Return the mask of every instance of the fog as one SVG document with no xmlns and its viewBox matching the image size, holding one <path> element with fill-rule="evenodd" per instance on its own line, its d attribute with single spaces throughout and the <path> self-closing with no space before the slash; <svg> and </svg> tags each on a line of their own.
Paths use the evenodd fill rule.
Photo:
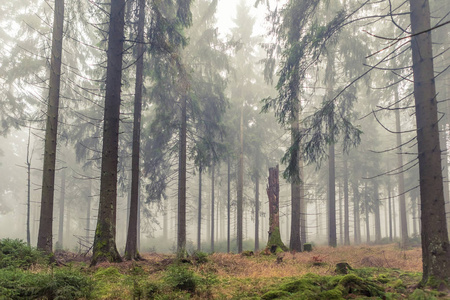
<svg viewBox="0 0 450 300">
<path fill-rule="evenodd" d="M 176 253 L 179 248 L 179 224 L 182 128 L 185 128 L 186 210 L 186 251 L 225 252 L 238 252 L 238 203 L 243 202 L 243 250 L 260 250 L 267 246 L 270 228 L 268 185 L 269 168 L 279 165 L 279 228 L 282 242 L 289 247 L 294 230 L 302 231 L 301 242 L 322 245 L 405 243 L 420 245 L 421 222 L 419 158 L 410 36 L 398 28 L 409 28 L 410 19 L 400 1 L 392 1 L 400 12 L 391 18 L 387 3 L 368 3 L 361 8 L 345 1 L 331 1 L 329 6 L 320 3 L 299 13 L 285 8 L 286 1 L 202 1 L 192 3 L 192 25 L 185 28 L 175 21 L 176 9 L 165 3 L 155 11 L 148 9 L 143 43 L 137 41 L 137 4 L 131 4 L 126 10 L 118 139 L 115 241 L 119 254 L 124 255 L 130 219 L 134 106 L 138 43 L 146 46 L 143 58 L 142 116 L 140 126 L 139 188 L 138 247 L 140 252 Z M 66 3 L 62 63 L 54 187 L 52 248 L 92 254 L 101 198 L 102 160 L 109 149 L 102 148 L 105 116 L 108 21 L 97 1 L 74 1 Z M 50 84 L 53 8 L 43 1 L 22 0 L 0 4 L 1 91 L 0 194 L 0 238 L 17 238 L 27 240 L 28 227 L 31 246 L 37 246 L 40 227 L 46 124 Z M 450 216 L 448 170 L 450 71 L 449 1 L 431 1 L 434 66 L 444 197 L 447 223 Z M 157 35 L 163 26 L 154 27 L 159 17 L 164 20 L 164 33 Z M 295 229 L 291 224 L 297 215 L 301 225 Z M 300 211 L 293 207 L 297 195 Z"/>
</svg>

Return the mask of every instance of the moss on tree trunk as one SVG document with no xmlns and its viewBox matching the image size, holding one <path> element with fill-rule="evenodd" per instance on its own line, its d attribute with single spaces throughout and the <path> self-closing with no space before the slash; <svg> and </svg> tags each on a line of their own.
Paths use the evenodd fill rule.
<svg viewBox="0 0 450 300">
<path fill-rule="evenodd" d="M 270 252 L 275 253 L 282 251 L 287 251 L 288 249 L 284 244 L 281 239 L 280 231 L 279 226 L 279 170 L 278 165 L 274 168 L 269 168 L 269 175 L 267 192 L 269 200 L 269 235 L 268 242 L 266 247 Z"/>
</svg>

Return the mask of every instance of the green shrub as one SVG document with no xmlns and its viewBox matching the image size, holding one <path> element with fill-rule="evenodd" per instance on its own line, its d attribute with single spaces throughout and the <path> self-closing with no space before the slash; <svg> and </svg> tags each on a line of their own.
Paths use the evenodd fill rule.
<svg viewBox="0 0 450 300">
<path fill-rule="evenodd" d="M 42 298 L 51 299 L 78 299 L 82 298 L 86 299 L 90 298 L 94 287 L 92 280 L 88 277 L 76 271 L 65 269 L 61 269 L 52 274 L 50 273 L 32 273 L 18 269 L 14 270 L 10 269 L 0 269 L 0 299 L 38 299 Z"/>
<path fill-rule="evenodd" d="M 203 252 L 199 251 L 194 251 L 191 255 L 192 260 L 199 264 L 202 264 L 207 262 L 208 260 L 208 253 Z"/>
<path fill-rule="evenodd" d="M 39 262 L 44 262 L 43 255 L 37 250 L 26 245 L 26 243 L 21 240 L 17 239 L 11 239 L 8 238 L 0 240 L 0 268 L 5 268 L 9 267 L 14 268 L 20 268 L 25 269 Z"/>
<path fill-rule="evenodd" d="M 266 293 L 260 298 L 264 300 L 278 299 L 284 297 L 289 297 L 290 295 L 291 294 L 285 291 L 279 290 L 274 290 Z"/>
<path fill-rule="evenodd" d="M 189 270 L 186 266 L 180 265 L 173 265 L 168 268 L 168 271 L 165 277 L 165 280 L 172 288 L 185 291 L 194 293 L 196 289 L 199 282 L 199 278 L 193 271 Z"/>
</svg>

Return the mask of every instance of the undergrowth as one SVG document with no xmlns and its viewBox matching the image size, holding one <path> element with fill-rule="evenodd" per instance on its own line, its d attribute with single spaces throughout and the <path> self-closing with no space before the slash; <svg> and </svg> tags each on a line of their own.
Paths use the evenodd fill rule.
<svg viewBox="0 0 450 300">
<path fill-rule="evenodd" d="M 89 268 L 83 262 L 72 261 L 69 268 L 51 264 L 36 250 L 17 240 L 0 240 L 0 300 L 13 299 L 143 299 L 167 300 L 176 299 L 361 299 L 450 299 L 449 295 L 442 292 L 416 288 L 421 279 L 420 267 L 412 265 L 420 263 L 420 254 L 414 249 L 406 251 L 400 250 L 394 245 L 375 247 L 364 246 L 341 249 L 314 247 L 313 252 L 293 253 L 285 253 L 281 255 L 266 255 L 256 252 L 249 256 L 219 253 L 211 254 L 194 251 L 184 260 L 177 260 L 174 255 L 150 254 L 143 254 L 145 261 L 114 264 L 103 263 L 94 268 Z M 343 275 L 335 272 L 336 263 L 347 262 L 351 268 L 346 269 Z"/>
</svg>

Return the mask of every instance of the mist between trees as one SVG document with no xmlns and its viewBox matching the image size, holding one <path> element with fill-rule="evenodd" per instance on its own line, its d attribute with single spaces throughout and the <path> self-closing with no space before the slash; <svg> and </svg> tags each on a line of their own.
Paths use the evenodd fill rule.
<svg viewBox="0 0 450 300">
<path fill-rule="evenodd" d="M 47 252 L 63 249 L 93 254 L 92 265 L 105 260 L 140 259 L 140 251 L 175 252 L 181 257 L 196 249 L 209 252 L 238 252 L 263 249 L 268 246 L 269 206 L 266 190 L 269 169 L 279 164 L 279 232 L 284 244 L 294 251 L 302 251 L 304 243 L 325 244 L 334 247 L 351 244 L 397 242 L 402 247 L 423 246 L 423 282 L 450 278 L 448 153 L 450 100 L 450 2 L 446 0 L 374 1 L 300 0 L 280 1 L 238 1 L 229 32 L 217 28 L 218 0 L 134 1 L 42 1 L 20 0 L 0 4 L 1 75 L 1 171 L 0 220 L 2 237 L 19 237 Z M 256 21 L 256 12 L 266 12 L 265 24 Z"/>
</svg>

